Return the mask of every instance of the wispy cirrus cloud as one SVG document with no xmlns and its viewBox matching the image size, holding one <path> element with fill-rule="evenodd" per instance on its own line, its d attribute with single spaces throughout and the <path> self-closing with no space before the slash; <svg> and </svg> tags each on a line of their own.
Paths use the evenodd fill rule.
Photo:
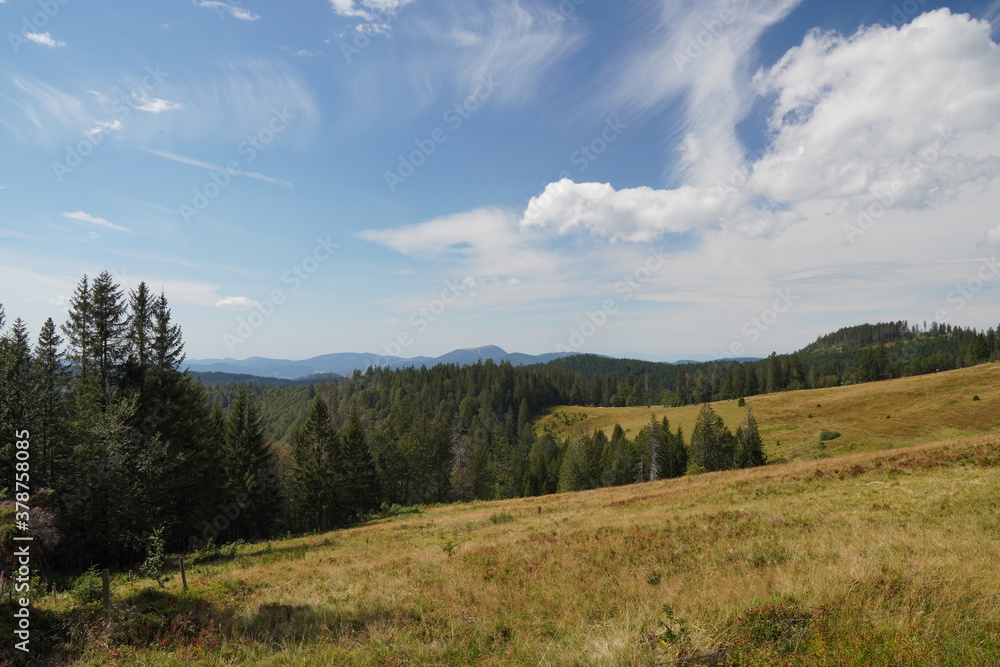
<svg viewBox="0 0 1000 667">
<path fill-rule="evenodd" d="M 217 172 L 227 172 L 227 167 L 169 151 L 156 149 L 142 149 L 146 152 L 176 162 Z M 258 172 L 248 171 L 241 171 L 237 174 L 245 177 L 282 186 L 288 188 L 294 188 L 294 184 L 286 180 L 276 178 L 265 175 Z"/>
<path fill-rule="evenodd" d="M 121 232 L 134 233 L 132 229 L 118 225 L 100 217 L 94 216 L 82 211 L 66 212 L 61 214 L 62 217 L 95 225 L 103 228 Z"/>
<path fill-rule="evenodd" d="M 199 7 L 215 10 L 221 19 L 227 15 L 240 20 L 249 21 L 254 21 L 259 20 L 260 16 L 244 8 L 228 3 L 215 0 L 195 0 Z"/>
</svg>

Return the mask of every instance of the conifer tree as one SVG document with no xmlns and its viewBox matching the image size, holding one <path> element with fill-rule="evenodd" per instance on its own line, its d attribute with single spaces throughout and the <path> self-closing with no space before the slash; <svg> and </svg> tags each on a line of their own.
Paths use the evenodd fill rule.
<svg viewBox="0 0 1000 667">
<path fill-rule="evenodd" d="M 320 397 L 315 397 L 306 421 L 292 436 L 291 448 L 294 460 L 292 474 L 293 482 L 291 502 L 297 526 L 304 530 L 324 531 L 347 520 L 349 512 L 347 507 L 343 507 L 340 498 L 341 490 L 345 483 L 344 474 L 343 448 L 339 436 L 333 427 L 328 404 Z"/>
<path fill-rule="evenodd" d="M 722 419 L 715 413 L 710 404 L 706 403 L 699 412 L 691 438 L 689 461 L 709 471 L 728 469 L 732 467 L 734 446 L 732 433 L 726 428 Z"/>
<path fill-rule="evenodd" d="M 52 318 L 48 318 L 40 331 L 35 349 L 31 372 L 37 411 L 37 419 L 32 435 L 38 449 L 38 460 L 36 476 L 36 486 L 51 486 L 61 479 L 66 471 L 72 451 L 68 441 L 67 420 L 68 409 L 66 395 L 69 379 L 69 374 L 60 351 L 62 340 L 57 332 Z"/>
<path fill-rule="evenodd" d="M 766 464 L 766 457 L 763 451 L 763 444 L 756 421 L 750 408 L 747 407 L 744 422 L 738 427 L 736 435 L 736 443 L 734 455 L 733 468 L 744 468 L 760 466 Z"/>
<path fill-rule="evenodd" d="M 260 409 L 245 386 L 241 385 L 227 416 L 225 431 L 225 453 L 226 487 L 228 504 L 237 506 L 230 530 L 234 537 L 253 539 L 268 535 L 274 523 L 275 511 L 279 498 L 277 490 L 274 455 L 265 440 L 261 422 Z"/>
<path fill-rule="evenodd" d="M 354 519 L 378 508 L 381 501 L 381 495 L 378 485 L 378 479 L 371 453 L 356 411 L 352 410 L 341 433 L 344 466 L 343 471 L 344 483 L 342 490 L 345 505 L 349 510 L 349 519 Z"/>
</svg>

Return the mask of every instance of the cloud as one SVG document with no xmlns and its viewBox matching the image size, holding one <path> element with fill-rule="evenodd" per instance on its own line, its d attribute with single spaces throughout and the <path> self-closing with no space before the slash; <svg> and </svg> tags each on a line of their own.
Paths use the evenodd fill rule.
<svg viewBox="0 0 1000 667">
<path fill-rule="evenodd" d="M 221 19 L 227 14 L 238 20 L 253 21 L 259 20 L 260 16 L 250 11 L 240 7 L 216 0 L 203 0 L 197 3 L 199 7 L 214 9 Z"/>
<path fill-rule="evenodd" d="M 151 97 L 144 93 L 141 98 L 135 101 L 142 102 L 136 106 L 138 110 L 157 114 L 166 111 L 175 110 L 183 108 L 182 104 L 154 97 Z"/>
<path fill-rule="evenodd" d="M 1000 222 L 986 231 L 986 243 L 989 245 L 993 245 L 1000 246 Z"/>
<path fill-rule="evenodd" d="M 605 74 L 610 83 L 601 99 L 603 105 L 630 115 L 650 115 L 680 101 L 685 111 L 682 122 L 669 127 L 669 138 L 680 141 L 676 150 L 679 157 L 673 166 L 674 177 L 694 185 L 708 185 L 727 180 L 733 169 L 743 163 L 744 150 L 737 136 L 736 126 L 749 110 L 753 102 L 749 68 L 759 39 L 767 29 L 783 20 L 803 0 L 763 0 L 752 2 L 734 2 L 730 0 L 709 0 L 697 3 L 662 2 L 660 14 L 644 22 L 648 27 L 635 38 L 633 47 L 613 63 Z"/>
<path fill-rule="evenodd" d="M 675 188 L 615 187 L 608 183 L 552 182 L 522 210 L 479 208 L 406 226 L 362 232 L 361 237 L 414 258 L 447 275 L 493 276 L 506 287 L 486 299 L 494 305 L 503 302 L 520 316 L 560 299 L 545 319 L 578 326 L 580 316 L 566 310 L 591 311 L 606 298 L 615 298 L 623 313 L 599 336 L 616 337 L 634 349 L 638 335 L 659 346 L 663 320 L 671 322 L 671 345 L 705 346 L 707 330 L 723 355 L 734 338 L 756 354 L 796 344 L 813 333 L 792 332 L 779 342 L 777 330 L 834 312 L 851 314 L 841 325 L 855 324 L 858 312 L 903 319 L 937 307 L 934 290 L 963 281 L 974 241 L 984 238 L 982 214 L 993 211 L 1000 186 L 1000 60 L 986 23 L 942 10 L 923 15 L 902 28 L 870 26 L 848 36 L 813 31 L 773 66 L 754 74 L 747 64 L 764 29 L 788 13 L 795 3 L 770 2 L 748 10 L 746 28 L 733 23 L 731 36 L 717 39 L 703 54 L 669 73 L 672 51 L 698 35 L 665 23 L 666 46 L 649 52 L 660 55 L 629 68 L 614 89 L 635 113 L 653 113 L 678 102 L 689 111 L 675 140 L 681 152 Z M 740 326 L 770 304 L 779 285 L 803 296 L 794 313 L 753 346 L 741 337 Z M 857 221 L 859 208 L 899 178 L 902 186 L 856 245 L 847 242 L 843 225 Z M 766 110 L 765 147 L 757 161 L 748 160 L 736 129 L 754 103 Z M 625 307 L 614 286 L 641 265 L 651 247 L 670 257 Z M 988 243 L 1000 243 L 999 223 L 984 233 Z M 696 9 L 693 29 L 712 16 Z M 950 287 L 940 292 L 942 307 Z"/>
<path fill-rule="evenodd" d="M 217 172 L 223 172 L 228 171 L 226 167 L 179 154 L 169 151 L 154 149 L 143 149 L 145 152 L 156 155 L 165 159 Z M 240 170 L 237 175 L 278 185 L 288 188 L 294 188 L 294 184 L 288 181 L 264 175 L 258 172 L 249 172 Z"/>
<path fill-rule="evenodd" d="M 768 124 L 772 135 L 770 150 L 753 167 L 752 187 L 774 200 L 789 202 L 829 197 L 870 200 L 884 193 L 896 182 L 907 185 L 901 202 L 913 207 L 933 205 L 953 195 L 962 184 L 1000 176 L 1000 157 L 976 154 L 966 141 L 974 135 L 995 133 L 1000 112 L 1000 48 L 991 40 L 989 24 L 943 9 L 921 15 L 902 27 L 868 27 L 848 37 L 836 33 L 814 31 L 768 70 L 759 72 L 754 79 L 758 93 L 776 98 Z"/>
<path fill-rule="evenodd" d="M 184 124 L 175 127 L 175 133 L 196 142 L 208 136 L 214 140 L 227 139 L 233 141 L 233 151 L 249 134 L 256 135 L 274 118 L 275 110 L 290 113 L 290 125 L 281 133 L 280 144 L 295 143 L 301 147 L 307 147 L 313 131 L 318 128 L 319 109 L 309 83 L 293 68 L 280 61 L 261 58 L 226 62 L 214 66 L 204 81 L 190 81 L 172 97 L 182 102 L 186 111 Z M 277 141 L 266 150 L 277 150 Z"/>
<path fill-rule="evenodd" d="M 360 18 L 367 21 L 376 21 L 375 13 L 391 16 L 404 6 L 410 4 L 415 0 L 361 0 L 360 4 L 352 0 L 329 0 L 335 13 L 342 16 Z"/>
<path fill-rule="evenodd" d="M 0 61 L 0 123 L 8 129 L 14 137 L 21 141 L 31 143 L 51 143 L 54 138 L 60 135 L 77 133 L 92 122 L 80 99 L 50 84 Z"/>
<path fill-rule="evenodd" d="M 117 120 L 111 121 L 97 121 L 95 126 L 86 131 L 86 134 L 93 136 L 94 135 L 106 132 L 116 132 L 121 130 L 123 126 L 122 120 Z"/>
<path fill-rule="evenodd" d="M 214 305 L 220 308 L 232 310 L 252 310 L 258 308 L 261 304 L 249 298 L 240 296 L 229 296 L 217 301 Z"/>
<path fill-rule="evenodd" d="M 82 211 L 65 212 L 60 215 L 66 218 L 84 222 L 99 226 L 107 229 L 124 232 L 134 233 L 131 229 L 112 223 L 105 219 L 88 214 Z"/>
<path fill-rule="evenodd" d="M 57 41 L 52 38 L 49 32 L 43 33 L 24 33 L 26 38 L 31 41 L 44 46 L 55 48 L 66 46 L 66 42 Z"/>
<path fill-rule="evenodd" d="M 502 104 L 518 104 L 533 99 L 546 77 L 559 62 L 583 44 L 585 33 L 582 23 L 570 21 L 543 8 L 507 2 L 494 4 L 485 9 L 477 9 L 465 3 L 453 6 L 454 13 L 441 25 L 425 25 L 426 36 L 436 44 L 450 47 L 437 49 L 440 60 L 436 66 L 452 74 L 462 96 L 470 94 L 485 80 L 503 82 L 494 97 Z M 417 58 L 412 64 L 416 67 L 427 67 Z M 424 78 L 425 69 L 414 75 Z"/>
</svg>

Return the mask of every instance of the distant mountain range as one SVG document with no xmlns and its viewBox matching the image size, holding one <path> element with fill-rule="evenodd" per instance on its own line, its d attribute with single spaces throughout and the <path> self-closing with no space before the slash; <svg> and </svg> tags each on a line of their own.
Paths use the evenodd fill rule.
<svg viewBox="0 0 1000 667">
<path fill-rule="evenodd" d="M 476 348 L 458 349 L 438 357 L 423 357 L 405 358 L 367 353 L 332 353 L 299 361 L 253 357 L 243 360 L 229 358 L 219 359 L 188 360 L 184 363 L 187 369 L 197 372 L 216 372 L 251 375 L 284 379 L 298 379 L 306 376 L 331 373 L 342 376 L 350 375 L 356 370 L 362 371 L 373 366 L 396 368 L 428 366 L 443 364 L 469 365 L 489 359 L 497 363 L 505 361 L 517 366 L 548 362 L 574 353 L 551 353 L 536 355 L 509 353 L 499 347 L 490 345 Z"/>
</svg>

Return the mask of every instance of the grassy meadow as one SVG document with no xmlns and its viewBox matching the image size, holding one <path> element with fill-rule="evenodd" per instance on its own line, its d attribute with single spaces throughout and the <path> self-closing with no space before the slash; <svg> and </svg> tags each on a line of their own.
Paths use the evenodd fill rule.
<svg viewBox="0 0 1000 667">
<path fill-rule="evenodd" d="M 840 387 L 768 394 L 748 397 L 745 403 L 754 410 L 769 458 L 802 458 L 904 446 L 984 434 L 1000 432 L 1000 362 L 934 374 Z M 605 430 L 609 436 L 615 423 L 621 424 L 631 438 L 655 416 L 659 419 L 666 415 L 674 428 L 682 426 L 686 439 L 690 437 L 700 406 L 691 405 L 675 408 L 651 406 L 614 408 L 563 406 L 549 408 L 536 424 L 536 432 L 548 431 L 559 437 L 566 437 L 576 429 Z M 734 432 L 744 414 L 736 400 L 712 402 L 713 408 Z M 827 442 L 825 450 L 816 449 L 822 430 L 837 430 L 842 436 Z"/>
<path fill-rule="evenodd" d="M 156 582 L 119 573 L 114 577 L 112 626 L 105 628 L 100 602 L 81 603 L 64 591 L 35 599 L 35 627 L 53 660 L 74 665 L 482 665 L 652 665 L 684 659 L 691 665 L 1000 665 L 1000 435 L 1000 365 L 921 378 L 751 398 L 766 439 L 780 438 L 787 463 L 590 491 L 524 499 L 414 508 L 354 528 L 272 542 L 240 545 L 189 557 L 187 592 L 175 570 L 163 589 Z M 649 408 L 605 411 L 635 431 L 648 420 Z M 817 434 L 834 427 L 844 435 L 829 444 L 830 457 L 815 458 Z M 690 435 L 695 406 L 666 412 Z M 734 402 L 718 408 L 731 425 L 739 413 Z M 569 408 L 590 415 L 590 428 L 603 427 L 594 408 Z"/>
</svg>

